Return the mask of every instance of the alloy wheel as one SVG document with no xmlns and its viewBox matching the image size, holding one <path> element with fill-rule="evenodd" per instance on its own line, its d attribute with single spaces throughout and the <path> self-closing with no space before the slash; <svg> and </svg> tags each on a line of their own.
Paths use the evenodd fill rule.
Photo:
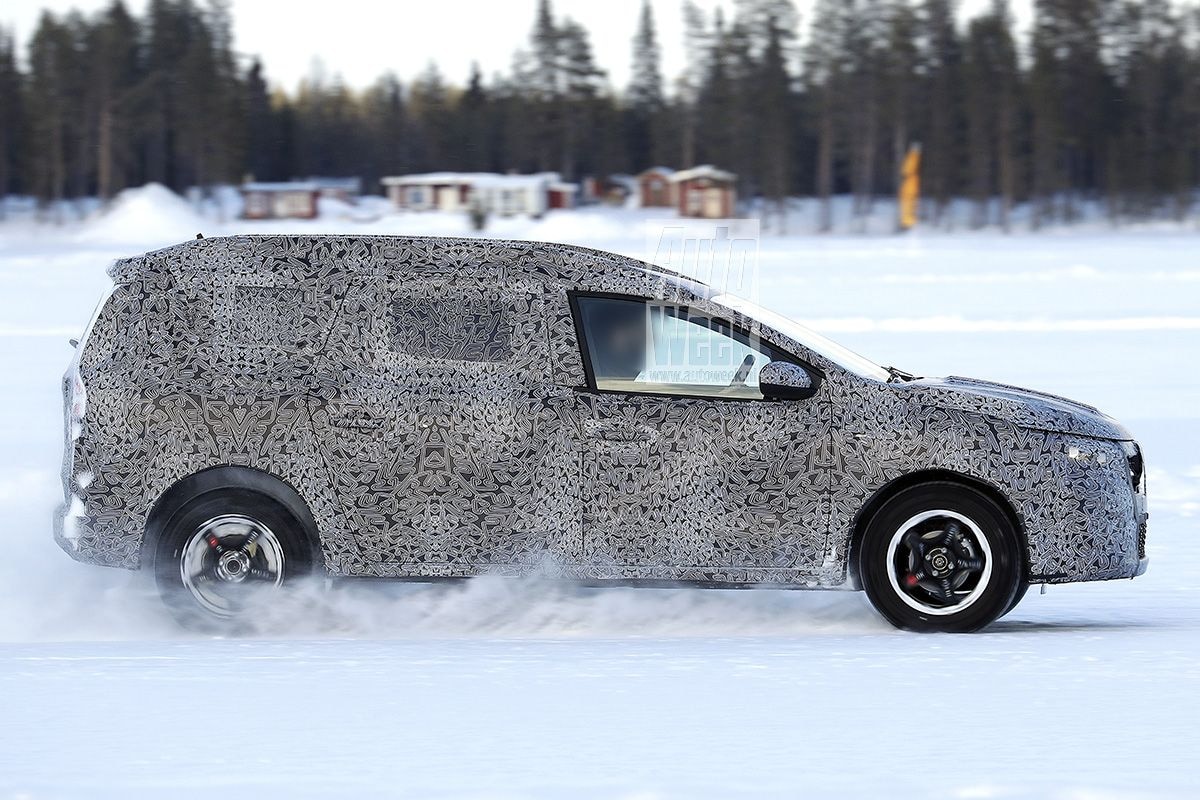
<svg viewBox="0 0 1200 800">
<path fill-rule="evenodd" d="M 197 527 L 186 543 L 180 563 L 180 572 L 183 585 L 200 605 L 216 616 L 226 618 L 236 615 L 257 590 L 279 587 L 283 583 L 285 558 L 281 543 L 273 531 L 260 521 L 242 514 L 228 514 L 213 518 Z"/>
<path fill-rule="evenodd" d="M 897 528 L 891 538 L 887 552 L 888 580 L 897 596 L 907 605 L 923 614 L 938 615 L 955 614 L 972 605 L 987 590 L 992 574 L 992 555 L 989 542 L 978 525 L 968 517 L 955 511 L 939 509 L 920 513 L 910 518 Z"/>
</svg>

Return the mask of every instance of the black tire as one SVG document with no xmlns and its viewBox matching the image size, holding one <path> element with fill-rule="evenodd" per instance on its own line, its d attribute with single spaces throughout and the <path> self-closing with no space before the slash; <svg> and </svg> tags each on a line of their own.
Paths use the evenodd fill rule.
<svg viewBox="0 0 1200 800">
<path fill-rule="evenodd" d="M 188 627 L 204 631 L 235 632 L 249 627 L 250 617 L 262 601 L 269 601 L 268 592 L 294 586 L 297 581 L 313 573 L 313 557 L 302 524 L 281 502 L 265 494 L 241 487 L 233 487 L 207 492 L 183 504 L 165 523 L 155 545 L 154 571 L 157 587 L 164 603 L 178 621 Z M 221 587 L 232 599 L 230 613 L 223 614 L 205 606 L 197 591 L 184 583 L 183 560 L 192 541 L 215 519 L 248 518 L 270 533 L 282 554 L 276 581 L 244 579 L 242 584 Z M 254 547 L 255 556 L 246 558 L 253 565 L 253 558 L 261 559 L 266 547 Z M 202 558 L 217 558 L 212 554 L 204 554 Z M 239 591 L 243 594 L 239 605 Z"/>
<path fill-rule="evenodd" d="M 1022 577 L 1014 596 L 1008 607 L 1002 616 L 1005 616 L 1013 611 L 1026 595 L 1030 587 L 1030 583 Z"/>
<path fill-rule="evenodd" d="M 868 523 L 857 551 L 857 571 L 866 594 L 877 611 L 896 627 L 917 632 L 969 632 L 979 630 L 1009 611 L 1017 601 L 1025 576 L 1019 535 L 1006 511 L 983 492 L 955 483 L 935 482 L 904 489 L 885 502 Z"/>
</svg>

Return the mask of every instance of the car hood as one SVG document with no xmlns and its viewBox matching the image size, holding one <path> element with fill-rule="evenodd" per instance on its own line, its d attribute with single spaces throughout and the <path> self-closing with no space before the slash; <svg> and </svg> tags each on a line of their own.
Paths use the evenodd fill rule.
<svg viewBox="0 0 1200 800">
<path fill-rule="evenodd" d="M 1051 394 L 998 383 L 956 376 L 941 378 L 924 378 L 903 385 L 907 387 L 926 389 L 926 401 L 932 405 L 979 413 L 1003 419 L 1019 426 L 1052 432 L 1118 440 L 1132 439 L 1130 432 L 1117 421 L 1091 406 Z"/>
</svg>

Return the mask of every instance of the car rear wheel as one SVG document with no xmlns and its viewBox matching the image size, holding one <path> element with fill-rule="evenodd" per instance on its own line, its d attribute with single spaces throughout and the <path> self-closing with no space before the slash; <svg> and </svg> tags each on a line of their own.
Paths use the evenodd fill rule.
<svg viewBox="0 0 1200 800">
<path fill-rule="evenodd" d="M 184 625 L 209 630 L 229 630 L 250 625 L 256 612 L 264 610 L 281 591 L 312 571 L 312 559 L 300 524 L 282 504 L 265 495 L 239 488 L 210 492 L 187 503 L 172 516 L 163 529 L 157 544 L 154 570 L 158 589 L 167 607 Z"/>
<path fill-rule="evenodd" d="M 881 615 L 898 628 L 926 632 L 967 632 L 981 629 L 1009 611 L 1015 603 L 1024 576 L 1017 532 L 1005 511 L 986 494 L 959 484 L 938 482 L 907 488 L 885 502 L 868 524 L 858 551 L 858 573 L 870 601 Z"/>
</svg>

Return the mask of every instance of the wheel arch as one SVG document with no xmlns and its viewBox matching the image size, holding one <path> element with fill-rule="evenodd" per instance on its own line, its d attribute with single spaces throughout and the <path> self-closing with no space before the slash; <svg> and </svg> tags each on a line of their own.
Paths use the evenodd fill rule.
<svg viewBox="0 0 1200 800">
<path fill-rule="evenodd" d="M 152 567 L 158 538 L 176 514 L 190 502 L 213 492 L 232 490 L 240 490 L 266 496 L 279 503 L 298 521 L 308 544 L 314 570 L 324 571 L 325 565 L 316 523 L 307 502 L 293 486 L 278 476 L 252 467 L 233 465 L 220 465 L 207 468 L 182 478 L 165 490 L 155 502 L 148 516 L 141 544 L 141 563 L 143 567 Z"/>
<path fill-rule="evenodd" d="M 869 524 L 883 505 L 904 490 L 918 486 L 935 483 L 951 483 L 978 491 L 997 503 L 1009 518 L 1018 537 L 1021 560 L 1022 580 L 1027 581 L 1029 576 L 1029 547 L 1026 529 L 1021 517 L 1006 495 L 996 486 L 982 479 L 949 470 L 939 469 L 928 469 L 905 474 L 894 479 L 876 491 L 863 505 L 852 521 L 847 556 L 847 575 L 850 583 L 856 590 L 862 587 L 857 565 L 859 547 Z"/>
</svg>

